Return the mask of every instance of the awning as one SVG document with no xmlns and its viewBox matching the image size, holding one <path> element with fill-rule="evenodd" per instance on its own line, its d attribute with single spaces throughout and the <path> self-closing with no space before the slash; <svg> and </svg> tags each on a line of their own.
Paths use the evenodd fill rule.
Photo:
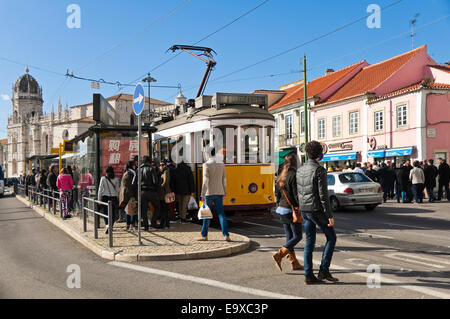
<svg viewBox="0 0 450 319">
<path fill-rule="evenodd" d="M 412 153 L 412 148 L 414 147 L 405 147 L 407 148 L 390 149 L 386 150 L 385 155 L 385 157 L 389 157 L 402 156 L 411 155 Z"/>
<path fill-rule="evenodd" d="M 284 157 L 288 154 L 293 153 L 297 152 L 296 151 L 292 149 L 290 149 L 288 150 L 276 152 L 276 154 L 277 164 L 282 165 L 284 161 Z"/>
<path fill-rule="evenodd" d="M 326 154 L 321 161 L 323 162 L 330 161 L 336 161 L 345 160 L 356 159 L 356 153 L 358 152 L 346 152 L 344 153 L 340 153 Z"/>
<path fill-rule="evenodd" d="M 367 155 L 368 158 L 381 158 L 385 157 L 386 150 L 382 149 L 384 150 L 381 150 L 369 151 Z"/>
</svg>

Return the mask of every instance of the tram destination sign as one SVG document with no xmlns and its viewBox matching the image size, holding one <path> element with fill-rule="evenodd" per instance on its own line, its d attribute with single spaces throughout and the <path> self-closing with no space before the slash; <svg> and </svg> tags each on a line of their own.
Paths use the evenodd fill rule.
<svg viewBox="0 0 450 319">
<path fill-rule="evenodd" d="M 267 108 L 268 102 L 267 95 L 263 94 L 246 94 L 226 93 L 222 93 L 216 92 L 212 98 L 211 104 L 217 108 L 220 108 L 221 106 L 234 105 L 258 105 Z"/>
</svg>

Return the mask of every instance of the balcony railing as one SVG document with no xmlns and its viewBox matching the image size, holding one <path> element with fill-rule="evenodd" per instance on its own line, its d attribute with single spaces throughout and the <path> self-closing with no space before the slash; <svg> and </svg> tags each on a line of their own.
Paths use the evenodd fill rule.
<svg viewBox="0 0 450 319">
<path fill-rule="evenodd" d="M 290 134 L 279 135 L 278 138 L 278 146 L 281 147 L 292 146 L 299 145 L 300 143 L 300 137 L 298 137 L 296 133 L 292 133 Z"/>
</svg>

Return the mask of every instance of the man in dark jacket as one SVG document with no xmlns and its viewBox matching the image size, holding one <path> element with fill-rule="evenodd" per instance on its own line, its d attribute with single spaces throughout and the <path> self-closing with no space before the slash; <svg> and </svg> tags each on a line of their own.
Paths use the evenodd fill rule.
<svg viewBox="0 0 450 319">
<path fill-rule="evenodd" d="M 57 183 L 58 171 L 58 167 L 57 165 L 53 165 L 50 167 L 50 171 L 48 175 L 47 176 L 47 187 L 50 191 L 53 191 L 58 192 L 58 189 L 56 183 Z M 50 207 L 53 207 L 53 200 L 50 199 L 49 203 Z M 58 193 L 52 194 L 54 193 L 50 192 L 51 193 L 47 195 L 53 196 L 57 196 Z"/>
<path fill-rule="evenodd" d="M 140 168 L 141 172 L 141 217 L 143 218 L 144 228 L 147 232 L 149 229 L 148 218 L 147 214 L 149 201 L 153 205 L 154 211 L 151 221 L 151 227 L 156 228 L 162 228 L 155 222 L 158 220 L 160 213 L 160 206 L 158 192 L 158 188 L 161 184 L 162 180 L 158 173 L 158 169 L 151 166 L 151 161 L 148 156 L 144 156 L 143 163 Z M 135 183 L 137 183 L 137 178 L 135 178 Z"/>
<path fill-rule="evenodd" d="M 187 211 L 188 205 L 190 198 L 195 196 L 195 192 L 194 181 L 192 171 L 190 167 L 183 162 L 182 162 L 173 170 L 173 174 L 171 177 L 171 181 L 172 189 L 175 193 L 178 201 L 180 216 L 182 222 L 186 221 Z"/>
<path fill-rule="evenodd" d="M 312 141 L 306 144 L 305 149 L 308 157 L 308 161 L 298 169 L 296 175 L 299 209 L 302 213 L 306 237 L 306 242 L 304 252 L 305 284 L 312 284 L 323 283 L 324 279 L 331 281 L 338 281 L 330 274 L 329 269 L 336 242 L 336 234 L 334 228 L 334 222 L 328 194 L 327 175 L 325 168 L 319 165 L 318 161 L 323 155 L 323 149 L 321 144 L 316 141 Z M 316 224 L 326 236 L 327 241 L 324 248 L 323 255 L 318 278 L 314 276 L 313 271 L 312 255 L 314 250 L 316 235 Z"/>
<path fill-rule="evenodd" d="M 438 174 L 438 170 L 437 169 L 434 165 L 434 163 L 433 159 L 429 159 L 424 167 L 425 183 L 425 187 L 427 191 L 428 195 L 429 202 L 431 202 L 435 201 L 435 198 L 434 189 L 436 185 L 436 178 Z"/>
<path fill-rule="evenodd" d="M 439 158 L 439 163 L 438 172 L 439 178 L 438 185 L 438 200 L 441 200 L 443 195 L 443 187 L 445 190 L 446 196 L 449 201 L 450 201 L 449 187 L 450 175 L 450 166 L 447 164 L 445 159 L 441 158 Z"/>
<path fill-rule="evenodd" d="M 378 176 L 378 181 L 381 185 L 383 192 L 383 199 L 385 203 L 395 179 L 393 171 L 389 168 L 387 167 L 386 163 L 382 162 L 381 167 L 377 172 Z"/>
<path fill-rule="evenodd" d="M 379 176 L 377 171 L 373 169 L 373 164 L 369 164 L 365 174 L 371 179 L 375 182 L 379 182 Z"/>
</svg>

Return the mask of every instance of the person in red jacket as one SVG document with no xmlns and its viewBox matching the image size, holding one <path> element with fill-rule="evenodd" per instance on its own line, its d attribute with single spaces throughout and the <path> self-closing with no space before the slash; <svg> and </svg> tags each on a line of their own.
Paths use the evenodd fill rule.
<svg viewBox="0 0 450 319">
<path fill-rule="evenodd" d="M 67 168 L 62 168 L 59 175 L 58 176 L 56 184 L 57 187 L 60 191 L 61 208 L 63 213 L 63 219 L 69 218 L 72 217 L 68 212 L 69 203 L 71 199 L 72 190 L 73 186 L 73 181 L 72 176 L 68 173 Z"/>
</svg>

